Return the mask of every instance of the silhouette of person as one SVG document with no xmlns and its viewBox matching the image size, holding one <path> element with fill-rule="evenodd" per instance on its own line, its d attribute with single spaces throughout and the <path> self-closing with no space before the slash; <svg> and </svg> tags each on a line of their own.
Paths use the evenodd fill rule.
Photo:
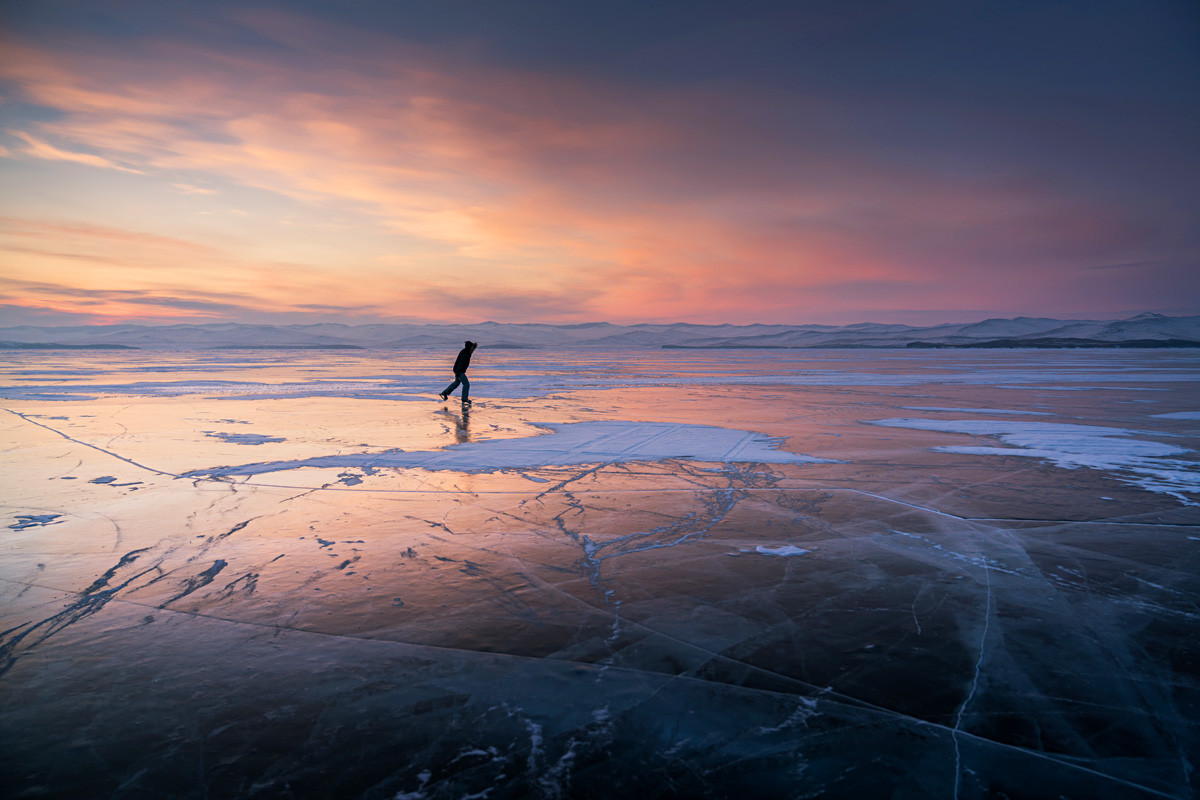
<svg viewBox="0 0 1200 800">
<path fill-rule="evenodd" d="M 470 385 L 465 373 L 470 363 L 471 356 L 478 344 L 468 340 L 458 354 L 452 369 L 456 379 L 440 393 L 441 400 L 445 401 L 453 390 L 462 385 L 461 400 L 464 405 L 470 404 L 469 393 Z"/>
</svg>

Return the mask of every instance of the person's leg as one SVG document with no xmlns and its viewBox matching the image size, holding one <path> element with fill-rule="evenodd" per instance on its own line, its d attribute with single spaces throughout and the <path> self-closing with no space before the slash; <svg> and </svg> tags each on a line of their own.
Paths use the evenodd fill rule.
<svg viewBox="0 0 1200 800">
<path fill-rule="evenodd" d="M 459 386 L 461 381 L 464 376 L 456 373 L 455 376 L 455 380 L 439 394 L 444 398 L 450 394 L 455 389 Z"/>
<path fill-rule="evenodd" d="M 469 392 L 470 386 L 469 381 L 465 373 L 455 376 L 461 381 L 462 387 L 461 398 L 463 402 L 470 402 L 469 397 Z"/>
</svg>

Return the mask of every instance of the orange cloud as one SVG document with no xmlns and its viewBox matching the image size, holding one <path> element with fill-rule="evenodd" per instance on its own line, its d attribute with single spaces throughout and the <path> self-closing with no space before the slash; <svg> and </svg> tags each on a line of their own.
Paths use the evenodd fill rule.
<svg viewBox="0 0 1200 800">
<path fill-rule="evenodd" d="M 134 236 L 117 253 L 105 236 L 75 228 L 64 243 L 24 245 L 27 263 L 68 273 L 67 262 L 88 259 L 111 266 L 104 279 L 135 281 L 123 268 L 160 271 L 160 286 L 195 291 L 230 285 L 265 308 L 299 305 L 315 296 L 340 305 L 378 305 L 460 320 L 503 313 L 618 320 L 706 315 L 713 321 L 792 320 L 851 296 L 884 308 L 890 297 L 919 290 L 943 299 L 1002 290 L 1018 274 L 1044 268 L 1046 252 L 1064 260 L 1097 241 L 1115 253 L 1136 245 L 1138 232 L 1110 209 L 1060 196 L 1047 186 L 954 178 L 900 164 L 848 142 L 837 105 L 820 99 L 749 91 L 737 86 L 701 86 L 685 92 L 640 88 L 477 65 L 369 32 L 322 28 L 296 15 L 244 11 L 237 20 L 279 46 L 269 50 L 213 50 L 186 42 L 139 42 L 118 55 L 86 41 L 55 48 L 15 43 L 0 60 L 0 76 L 18 85 L 25 101 L 57 110 L 61 116 L 18 133 L 24 155 L 144 174 L 198 199 L 214 191 L 196 183 L 246 186 L 344 215 L 347 253 L 368 237 L 392 238 L 392 249 L 348 263 L 331 256 L 273 275 L 280 264 L 248 255 L 266 244 L 187 245 Z M 787 127 L 772 116 L 784 106 L 806 123 Z M 45 138 L 96 154 L 52 147 Z M 369 283 L 345 279 L 346 273 L 370 275 Z"/>
</svg>

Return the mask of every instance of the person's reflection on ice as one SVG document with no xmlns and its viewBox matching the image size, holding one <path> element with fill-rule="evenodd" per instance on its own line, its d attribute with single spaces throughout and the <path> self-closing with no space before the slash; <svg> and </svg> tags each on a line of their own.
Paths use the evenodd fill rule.
<svg viewBox="0 0 1200 800">
<path fill-rule="evenodd" d="M 470 421 L 470 405 L 464 405 L 460 414 L 452 411 L 446 407 L 441 408 L 440 411 L 448 416 L 453 423 L 454 427 L 455 444 L 463 444 L 471 441 L 471 436 L 469 427 Z"/>
<path fill-rule="evenodd" d="M 471 438 L 469 429 L 470 413 L 470 405 L 465 403 L 462 406 L 461 416 L 451 412 L 455 419 L 455 435 L 456 443 L 460 444 L 470 442 Z"/>
</svg>

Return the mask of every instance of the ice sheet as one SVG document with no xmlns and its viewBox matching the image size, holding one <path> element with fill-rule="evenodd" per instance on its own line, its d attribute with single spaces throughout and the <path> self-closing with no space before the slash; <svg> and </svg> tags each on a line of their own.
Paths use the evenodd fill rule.
<svg viewBox="0 0 1200 800">
<path fill-rule="evenodd" d="M 1183 353 L 769 353 L 502 354 L 480 350 L 473 409 L 431 400 L 448 380 L 444 360 L 425 354 L 16 353 L 0 363 L 6 394 L 0 479 L 0 785 L 17 796 L 462 798 L 637 797 L 911 797 L 1183 798 L 1196 796 L 1200 566 L 1195 411 L 1200 357 Z"/>
<path fill-rule="evenodd" d="M 547 396 L 582 391 L 743 385 L 757 387 L 910 387 L 930 385 L 988 386 L 1022 391 L 1035 386 L 1045 391 L 1114 389 L 1143 391 L 1195 380 L 1188 354 L 1107 353 L 1086 359 L 1067 351 L 1048 351 L 1032 361 L 1027 354 L 910 353 L 903 351 L 778 351 L 692 354 L 678 351 L 597 352 L 593 351 L 518 352 L 482 350 L 471 367 L 472 380 L 488 397 L 510 399 Z M 285 351 L 254 357 L 228 351 L 200 351 L 188 357 L 148 353 L 121 354 L 126 361 L 116 369 L 81 369 L 73 363 L 60 369 L 31 370 L 18 363 L 0 389 L 0 398 L 15 400 L 73 400 L 104 396 L 245 398 L 268 399 L 324 397 L 418 401 L 430 399 L 452 379 L 445 359 L 423 351 L 369 351 L 356 355 L 312 355 L 311 368 L 300 373 L 287 367 L 296 354 Z M 42 358 L 91 359 L 106 366 L 117 356 L 51 354 Z M 112 378 L 126 375 L 164 378 L 114 382 Z"/>
</svg>

